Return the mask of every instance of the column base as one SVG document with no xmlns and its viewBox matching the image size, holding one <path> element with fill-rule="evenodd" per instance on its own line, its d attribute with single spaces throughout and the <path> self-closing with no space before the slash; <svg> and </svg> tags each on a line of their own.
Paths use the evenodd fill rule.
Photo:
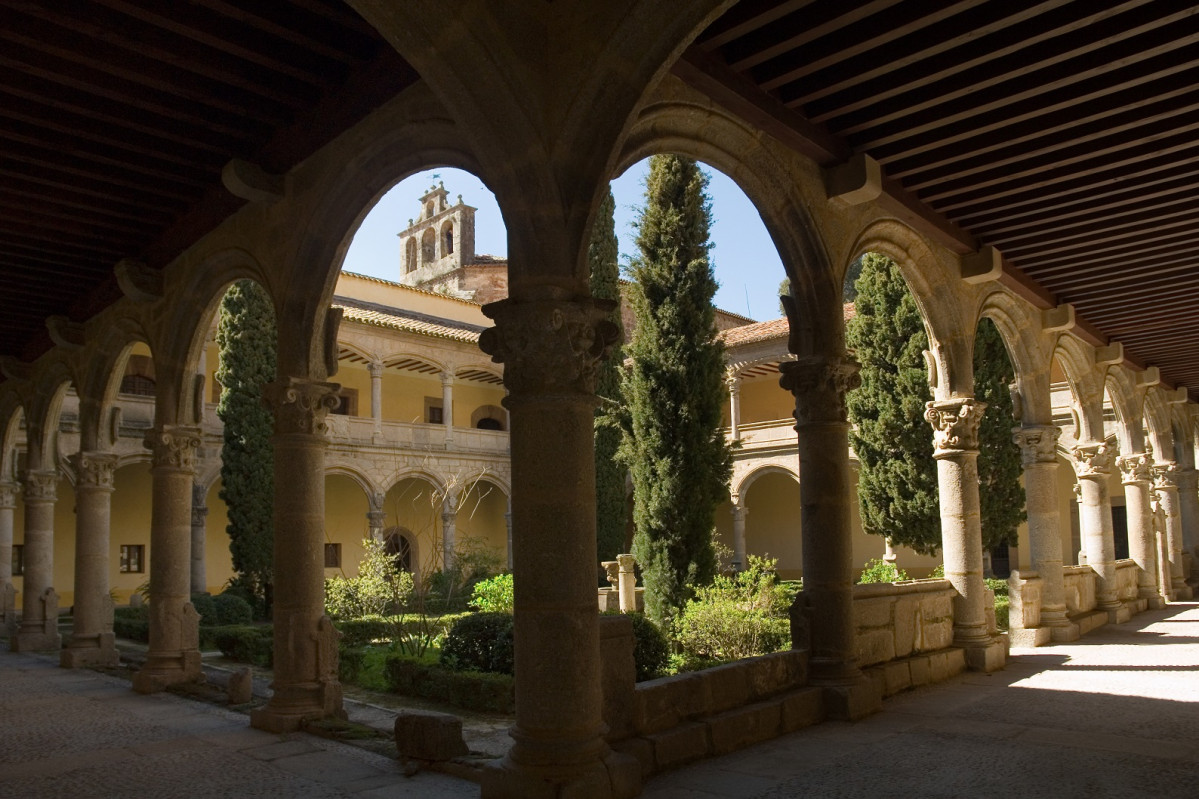
<svg viewBox="0 0 1199 799">
<path fill-rule="evenodd" d="M 864 678 L 861 670 L 850 660 L 821 657 L 811 657 L 808 662 L 808 684 L 813 686 L 834 687 L 854 686 L 862 682 Z"/>
<path fill-rule="evenodd" d="M 969 641 L 959 642 L 955 641 L 955 645 L 960 646 L 965 650 L 966 665 L 969 670 L 987 673 L 1001 670 L 1005 667 L 1008 654 L 1009 645 L 1006 638 L 989 638 L 982 641 Z"/>
<path fill-rule="evenodd" d="M 1009 633 L 1010 646 L 1024 648 L 1033 648 L 1048 645 L 1052 640 L 1052 632 L 1050 627 L 1042 626 L 1034 628 L 1010 628 Z"/>
<path fill-rule="evenodd" d="M 1188 601 L 1194 598 L 1194 592 L 1191 586 L 1184 583 L 1174 585 L 1174 597 L 1175 601 Z"/>
<path fill-rule="evenodd" d="M 251 711 L 251 727 L 275 733 L 293 732 L 301 729 L 307 722 L 333 718 L 345 720 L 347 715 L 342 706 L 342 690 L 339 682 L 293 685 L 281 689 L 277 689 L 266 706 Z"/>
<path fill-rule="evenodd" d="M 481 783 L 481 799 L 632 799 L 641 793 L 641 763 L 631 755 L 609 751 L 600 761 L 581 764 L 567 771 L 565 767 L 543 768 L 524 766 L 513 763 L 508 756 L 483 767 Z"/>
<path fill-rule="evenodd" d="M 25 652 L 56 651 L 61 649 L 62 640 L 60 634 L 48 634 L 40 629 L 33 631 L 18 630 L 15 635 L 10 638 L 10 650 L 14 652 Z"/>
<path fill-rule="evenodd" d="M 133 676 L 133 689 L 139 693 L 148 694 L 160 692 L 172 685 L 188 682 L 203 682 L 204 678 L 201 666 L 200 654 L 198 650 L 186 650 L 174 655 L 150 652 L 146 665 Z"/>
<path fill-rule="evenodd" d="M 1064 624 L 1049 627 L 1051 640 L 1054 643 L 1067 643 L 1079 640 L 1081 637 L 1081 632 L 1078 624 L 1067 620 Z"/>
<path fill-rule="evenodd" d="M 84 668 L 88 667 L 115 668 L 119 663 L 119 654 L 115 646 L 115 635 L 110 632 L 78 640 L 73 638 L 60 653 L 60 668 Z"/>
<path fill-rule="evenodd" d="M 1098 610 L 1106 613 L 1109 624 L 1120 624 L 1128 622 L 1132 617 L 1132 613 L 1127 605 L 1121 604 L 1114 607 L 1099 607 Z"/>
<path fill-rule="evenodd" d="M 827 718 L 846 721 L 857 721 L 882 710 L 882 695 L 880 684 L 863 676 L 855 683 L 851 685 L 823 686 L 822 697 Z"/>
</svg>

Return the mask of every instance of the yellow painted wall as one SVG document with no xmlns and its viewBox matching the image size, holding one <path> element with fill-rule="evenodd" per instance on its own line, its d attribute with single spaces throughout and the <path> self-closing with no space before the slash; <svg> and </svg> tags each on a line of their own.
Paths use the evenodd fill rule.
<svg viewBox="0 0 1199 799">
<path fill-rule="evenodd" d="M 219 495 L 222 484 L 219 477 L 209 489 L 205 500 L 208 511 L 206 519 L 205 572 L 205 579 L 208 592 L 214 594 L 220 593 L 234 574 L 227 530 L 228 522 L 227 506 Z"/>
<path fill-rule="evenodd" d="M 440 402 L 443 393 L 439 376 L 427 376 L 412 372 L 400 372 L 393 370 L 386 370 L 382 377 L 383 419 L 409 423 L 423 423 L 425 419 L 425 397 L 434 397 Z"/>
<path fill-rule="evenodd" d="M 741 424 L 744 424 L 790 418 L 794 410 L 794 397 L 778 385 L 778 375 L 767 377 L 756 378 L 742 382 L 740 394 Z"/>
<path fill-rule="evenodd" d="M 408 478 L 398 482 L 387 494 L 384 507 L 387 528 L 402 527 L 411 532 L 415 539 L 414 570 L 418 578 L 442 568 L 441 524 L 441 504 L 432 484 L 420 478 Z"/>
<path fill-rule="evenodd" d="M 370 418 L 372 414 L 371 401 L 371 377 L 364 364 L 353 364 L 342 361 L 336 375 L 333 379 L 345 389 L 357 391 L 357 416 Z"/>
<path fill-rule="evenodd" d="M 353 479 L 342 475 L 328 475 L 325 480 L 326 502 L 325 525 L 325 542 L 341 544 L 341 568 L 326 568 L 325 577 L 341 576 L 350 577 L 357 575 L 359 565 L 364 556 L 363 540 L 369 535 L 369 523 L 366 515 L 370 507 L 365 492 Z"/>
<path fill-rule="evenodd" d="M 474 382 L 459 381 L 454 383 L 453 392 L 454 414 L 453 424 L 457 427 L 472 427 L 471 418 L 474 411 L 481 406 L 488 405 L 500 407 L 505 394 L 502 388 Z M 506 424 L 505 419 L 501 417 L 499 421 Z"/>
<path fill-rule="evenodd" d="M 764 555 L 777 559 L 778 575 L 785 579 L 798 578 L 802 571 L 801 520 L 799 484 L 792 476 L 774 472 L 760 475 L 751 485 L 742 500 L 747 510 L 745 535 L 747 554 Z"/>
<path fill-rule="evenodd" d="M 114 590 L 117 604 L 127 604 L 132 593 L 149 579 L 152 479 L 150 462 L 144 462 L 124 466 L 115 472 L 112 499 L 110 527 L 110 549 L 109 572 L 110 587 Z M 144 573 L 120 573 L 120 549 L 121 545 L 140 545 L 145 547 Z"/>
<path fill-rule="evenodd" d="M 462 547 L 485 547 L 496 560 L 499 569 L 507 568 L 507 527 L 505 517 L 507 510 L 507 497 L 499 487 L 487 481 L 478 481 L 461 500 L 456 519 L 456 541 Z"/>
</svg>

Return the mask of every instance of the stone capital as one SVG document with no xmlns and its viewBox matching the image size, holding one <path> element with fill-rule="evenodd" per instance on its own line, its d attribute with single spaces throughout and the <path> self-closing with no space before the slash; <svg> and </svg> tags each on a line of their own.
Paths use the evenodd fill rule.
<svg viewBox="0 0 1199 799">
<path fill-rule="evenodd" d="M 741 379 L 739 374 L 734 368 L 729 368 L 725 371 L 724 378 L 724 382 L 727 390 L 734 395 L 740 393 Z"/>
<path fill-rule="evenodd" d="M 72 457 L 77 476 L 77 485 L 81 488 L 92 488 L 110 491 L 114 490 L 114 476 L 118 460 L 116 453 L 100 452 L 87 452 L 81 451 Z"/>
<path fill-rule="evenodd" d="M 1126 456 L 1121 456 L 1116 459 L 1116 465 L 1121 473 L 1121 481 L 1123 485 L 1131 485 L 1142 484 L 1146 485 L 1152 481 L 1152 473 L 1153 463 L 1151 457 L 1143 453 L 1134 453 Z"/>
<path fill-rule="evenodd" d="M 1114 464 L 1115 454 L 1105 443 L 1099 442 L 1076 445 L 1071 451 L 1076 473 L 1079 478 L 1106 478 L 1111 472 Z"/>
<path fill-rule="evenodd" d="M 368 527 L 373 530 L 380 530 L 385 526 L 386 520 L 386 515 L 385 511 L 379 510 L 372 510 L 367 512 Z"/>
<path fill-rule="evenodd" d="M 286 378 L 266 385 L 263 391 L 264 399 L 275 413 L 275 431 L 277 435 L 307 435 L 324 437 L 329 430 L 325 420 L 329 411 L 337 407 L 339 403 L 338 393 L 340 384 L 293 378 Z"/>
<path fill-rule="evenodd" d="M 205 525 L 208 512 L 208 507 L 201 505 L 193 505 L 191 509 L 191 523 L 192 527 L 200 527 Z"/>
<path fill-rule="evenodd" d="M 14 509 L 16 505 L 16 497 L 20 489 L 20 485 L 15 482 L 0 482 L 0 509 Z"/>
<path fill-rule="evenodd" d="M 987 404 L 972 398 L 955 398 L 950 400 L 934 401 L 926 403 L 925 419 L 932 425 L 934 437 L 934 457 L 943 457 L 970 452 L 977 453 L 979 447 L 978 436 L 979 426 Z"/>
<path fill-rule="evenodd" d="M 478 346 L 496 362 L 505 364 L 504 382 L 510 393 L 509 399 L 530 396 L 560 394 L 594 395 L 599 366 L 619 337 L 619 329 L 609 318 L 614 301 L 587 298 L 573 301 L 548 299 L 519 302 L 508 299 L 484 306 L 484 313 L 496 321 L 496 326 L 482 332 Z"/>
<path fill-rule="evenodd" d="M 26 471 L 23 476 L 23 492 L 26 503 L 53 503 L 56 499 L 56 492 L 59 476 L 57 471 L 53 470 Z"/>
<path fill-rule="evenodd" d="M 201 435 L 198 427 L 176 426 L 165 426 L 148 431 L 144 440 L 145 446 L 152 451 L 152 468 L 157 469 L 168 469 L 194 473 L 196 453 L 201 443 Z"/>
<path fill-rule="evenodd" d="M 1056 463 L 1056 445 L 1062 431 L 1055 425 L 1031 425 L 1013 428 L 1013 442 L 1020 447 L 1022 464 L 1025 468 L 1036 464 Z"/>
<path fill-rule="evenodd" d="M 794 395 L 796 402 L 794 416 L 798 426 L 812 423 L 847 422 L 846 399 L 848 392 L 861 386 L 860 364 L 847 357 L 809 356 L 781 363 L 779 368 L 781 373 L 780 386 Z"/>
<path fill-rule="evenodd" d="M 384 371 L 384 367 L 382 363 L 376 361 L 372 361 L 367 364 L 367 370 L 371 378 L 381 378 Z"/>
<path fill-rule="evenodd" d="M 1155 463 L 1152 468 L 1154 483 L 1154 490 L 1159 491 L 1177 490 L 1179 486 L 1179 473 L 1180 469 L 1177 463 L 1168 461 Z"/>
</svg>

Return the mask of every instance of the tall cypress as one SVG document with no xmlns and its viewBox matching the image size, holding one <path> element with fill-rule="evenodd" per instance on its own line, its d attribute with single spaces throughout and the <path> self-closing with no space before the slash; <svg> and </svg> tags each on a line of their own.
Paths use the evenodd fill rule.
<svg viewBox="0 0 1199 799">
<path fill-rule="evenodd" d="M 276 331 L 273 307 L 265 290 L 254 281 L 244 280 L 236 283 L 227 291 L 220 306 L 217 339 L 220 361 L 216 376 L 223 389 L 217 411 L 224 426 L 221 470 L 222 484 L 220 495 L 228 507 L 228 531 L 233 569 L 269 610 L 273 572 L 273 451 L 272 446 L 273 416 L 262 400 L 263 386 L 274 379 L 276 371 Z"/>
<path fill-rule="evenodd" d="M 861 387 L 848 395 L 847 406 L 851 426 L 850 442 L 859 461 L 858 497 L 863 530 L 931 555 L 941 546 L 937 475 L 933 453 L 932 430 L 924 418 L 925 403 L 931 399 L 923 353 L 929 345 L 918 308 L 897 266 L 887 257 L 872 253 L 861 258 L 861 271 L 856 283 L 855 315 L 846 326 L 847 343 L 861 364 Z"/>
<path fill-rule="evenodd" d="M 647 613 L 665 623 L 676 616 L 694 588 L 709 583 L 715 574 L 716 560 L 712 539 L 715 507 L 727 496 L 732 459 L 721 429 L 723 346 L 717 337 L 713 300 L 717 285 L 709 259 L 710 201 L 706 194 L 707 179 L 693 160 L 672 156 L 653 156 L 646 184 L 646 202 L 637 225 L 639 255 L 631 266 L 630 299 L 637 323 L 627 351 L 632 363 L 621 386 L 629 421 L 620 456 L 630 469 L 634 490 L 634 553 L 643 571 Z"/>
<path fill-rule="evenodd" d="M 594 449 L 596 480 L 597 545 L 599 560 L 613 560 L 617 554 L 624 551 L 626 522 L 626 469 L 617 459 L 617 451 L 621 442 L 620 411 L 621 368 L 623 360 L 622 347 L 618 344 L 600 367 L 596 391 L 599 401 L 595 416 L 595 442 Z M 593 298 L 614 300 L 617 304 L 610 317 L 619 330 L 621 325 L 618 247 L 614 218 L 614 199 L 610 189 L 601 202 L 593 228 L 588 250 L 590 270 L 590 290 Z"/>
<path fill-rule="evenodd" d="M 1018 525 L 1026 519 L 1024 490 L 1020 482 L 1022 467 L 1019 447 L 1012 441 L 1013 409 L 1009 386 L 1015 380 L 1015 371 L 1000 333 L 991 320 L 983 317 L 977 328 L 973 358 L 975 397 L 988 404 L 979 427 L 979 452 L 978 461 L 982 538 L 984 548 L 991 549 L 1003 543 L 1016 544 Z"/>
</svg>

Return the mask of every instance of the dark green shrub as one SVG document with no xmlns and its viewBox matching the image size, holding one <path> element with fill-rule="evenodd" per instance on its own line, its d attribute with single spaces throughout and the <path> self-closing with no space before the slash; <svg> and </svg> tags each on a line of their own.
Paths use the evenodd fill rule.
<svg viewBox="0 0 1199 799">
<path fill-rule="evenodd" d="M 213 640 L 218 649 L 227 657 L 237 661 L 270 668 L 273 664 L 273 628 L 269 625 L 239 625 L 213 629 Z"/>
<path fill-rule="evenodd" d="M 193 594 L 190 599 L 191 604 L 200 616 L 200 625 L 205 626 L 215 626 L 220 624 L 217 618 L 217 611 L 215 606 L 214 599 L 210 594 L 205 593 L 201 594 Z"/>
<path fill-rule="evenodd" d="M 515 683 L 512 675 L 471 671 L 458 671 L 408 655 L 395 654 L 387 658 L 385 672 L 389 689 L 400 695 L 421 697 L 449 703 L 465 709 L 511 713 L 515 710 Z"/>
<path fill-rule="evenodd" d="M 397 633 L 398 623 L 398 617 L 384 617 L 375 615 L 351 619 L 342 619 L 335 622 L 335 626 L 342 634 L 341 644 L 345 647 L 358 647 L 381 641 L 392 641 Z"/>
<path fill-rule="evenodd" d="M 858 579 L 859 584 L 892 583 L 910 579 L 906 571 L 897 567 L 894 563 L 875 558 L 866 563 Z"/>
<path fill-rule="evenodd" d="M 647 617 L 642 612 L 627 614 L 632 621 L 634 636 L 634 658 L 636 669 L 636 681 L 640 682 L 660 677 L 670 660 L 670 644 L 664 633 Z"/>
<path fill-rule="evenodd" d="M 241 595 L 233 593 L 223 593 L 211 598 L 215 613 L 215 624 L 221 626 L 250 624 L 253 620 L 253 608 Z"/>
<path fill-rule="evenodd" d="M 346 646 L 343 638 L 339 646 L 338 676 L 341 683 L 352 683 L 357 680 L 365 665 L 366 648 L 361 646 Z"/>
<path fill-rule="evenodd" d="M 149 635 L 148 606 L 126 608 L 118 608 L 114 610 L 113 632 L 117 637 L 144 643 L 148 643 Z"/>
<path fill-rule="evenodd" d="M 791 593 L 775 581 L 775 560 L 750 555 L 747 569 L 732 576 L 718 575 L 711 586 L 699 588 L 694 599 L 687 602 L 675 625 L 676 638 L 687 656 L 698 659 L 735 660 L 780 650 L 789 646 L 790 632 L 788 597 Z"/>
<path fill-rule="evenodd" d="M 505 613 L 480 613 L 466 616 L 455 622 L 442 646 L 441 663 L 449 668 L 459 670 L 471 670 L 509 674 L 513 674 L 513 617 Z"/>
</svg>

